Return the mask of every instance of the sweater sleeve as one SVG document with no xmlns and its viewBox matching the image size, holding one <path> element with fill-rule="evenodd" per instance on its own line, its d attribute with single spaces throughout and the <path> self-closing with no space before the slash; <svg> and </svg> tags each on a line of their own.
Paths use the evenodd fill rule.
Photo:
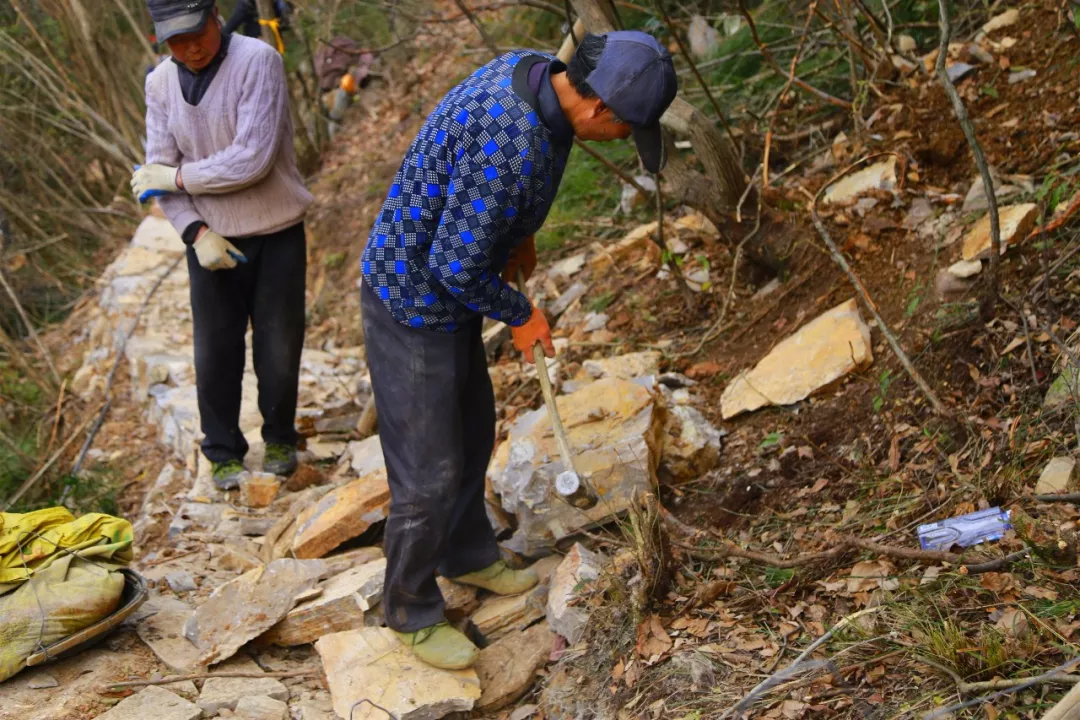
<svg viewBox="0 0 1080 720">
<path fill-rule="evenodd" d="M 288 132 L 288 101 L 283 60 L 277 52 L 267 45 L 265 50 L 257 53 L 241 83 L 242 93 L 238 107 L 236 134 L 231 145 L 204 159 L 182 165 L 181 174 L 185 190 L 192 195 L 223 194 L 239 191 L 258 183 L 272 170 L 284 133 Z"/>
<path fill-rule="evenodd" d="M 436 279 L 453 295 L 470 309 L 513 326 L 523 325 L 531 316 L 532 306 L 529 300 L 502 280 L 493 264 L 496 258 L 505 256 L 509 239 L 505 236 L 528 190 L 529 173 L 515 173 L 508 167 L 497 167 L 483 163 L 481 159 L 461 158 L 454 167 L 447 190 L 447 200 L 429 252 L 428 267 Z"/>
<path fill-rule="evenodd" d="M 146 124 L 147 128 L 146 163 L 157 163 L 173 166 L 179 166 L 183 159 L 177 143 L 169 128 L 167 107 L 160 88 L 165 77 L 161 71 L 154 71 L 147 76 L 145 84 L 145 93 L 147 105 Z M 203 219 L 195 207 L 193 199 L 187 193 L 179 192 L 160 196 L 157 202 L 178 233 L 183 233 L 185 229 L 194 223 L 204 223 Z"/>
</svg>

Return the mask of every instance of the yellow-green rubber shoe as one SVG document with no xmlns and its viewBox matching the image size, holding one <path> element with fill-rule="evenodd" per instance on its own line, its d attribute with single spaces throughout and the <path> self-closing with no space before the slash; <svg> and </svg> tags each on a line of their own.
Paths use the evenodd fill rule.
<svg viewBox="0 0 1080 720">
<path fill-rule="evenodd" d="M 462 670 L 472 667 L 478 659 L 479 649 L 462 633 L 450 626 L 446 621 L 414 632 L 406 633 L 395 631 L 395 634 L 404 645 L 410 648 L 419 659 L 430 666 L 446 670 Z"/>
<path fill-rule="evenodd" d="M 453 582 L 479 587 L 499 595 L 516 595 L 527 591 L 536 586 L 539 582 L 538 576 L 534 569 L 514 570 L 508 567 L 505 562 L 500 560 L 485 569 L 458 577 L 452 578 Z"/>
</svg>

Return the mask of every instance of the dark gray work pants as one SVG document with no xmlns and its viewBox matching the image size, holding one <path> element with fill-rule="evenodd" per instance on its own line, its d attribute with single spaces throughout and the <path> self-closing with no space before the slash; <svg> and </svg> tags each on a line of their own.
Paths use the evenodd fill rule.
<svg viewBox="0 0 1080 720">
<path fill-rule="evenodd" d="M 383 540 L 387 563 L 383 601 L 386 624 L 401 633 L 414 631 L 444 621 L 445 605 L 436 581 L 436 573 L 452 578 L 485 568 L 499 560 L 499 551 L 484 505 L 485 475 L 494 444 L 495 407 L 481 334 L 482 317 L 451 334 L 401 326 L 364 282 L 361 293 L 364 336 L 378 419 L 379 434 L 387 469 L 392 502 Z"/>
<path fill-rule="evenodd" d="M 187 251 L 193 321 L 197 397 L 204 439 L 201 448 L 211 462 L 243 459 L 249 447 L 239 426 L 246 349 L 245 336 L 250 320 L 253 332 L 253 363 L 258 382 L 258 405 L 263 418 L 262 436 L 265 442 L 295 445 L 298 437 L 295 425 L 299 372 L 305 325 L 306 239 L 302 222 L 274 234 L 229 239 L 248 259 L 234 268 L 212 271 L 202 268 L 191 246 Z"/>
</svg>

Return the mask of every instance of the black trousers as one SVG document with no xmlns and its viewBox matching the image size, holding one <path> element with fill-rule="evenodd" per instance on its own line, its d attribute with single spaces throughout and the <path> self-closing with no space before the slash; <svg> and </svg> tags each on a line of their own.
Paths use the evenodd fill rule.
<svg viewBox="0 0 1080 720">
<path fill-rule="evenodd" d="M 192 247 L 187 250 L 193 320 L 196 381 L 201 427 L 205 437 L 201 450 L 212 463 L 243 458 L 249 447 L 239 426 L 246 349 L 245 334 L 250 320 L 253 331 L 253 361 L 258 383 L 258 403 L 263 419 L 262 436 L 265 442 L 295 445 L 298 438 L 295 425 L 299 372 L 305 325 L 306 240 L 303 222 L 269 235 L 229 239 L 248 259 L 228 270 L 209 271 L 200 265 Z"/>
<path fill-rule="evenodd" d="M 366 349 L 378 417 L 379 434 L 387 469 L 392 502 L 383 540 L 387 563 L 383 601 L 386 624 L 394 630 L 410 632 L 444 621 L 444 602 L 436 581 L 436 572 L 450 578 L 486 568 L 501 557 L 484 506 L 485 475 L 494 444 L 495 413 L 494 396 L 481 335 L 481 317 L 452 334 L 416 329 L 397 323 L 365 282 L 360 290 Z"/>
</svg>

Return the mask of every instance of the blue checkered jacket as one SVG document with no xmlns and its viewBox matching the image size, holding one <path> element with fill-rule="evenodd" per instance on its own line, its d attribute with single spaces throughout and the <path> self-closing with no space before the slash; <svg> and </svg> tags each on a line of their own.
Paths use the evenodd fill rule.
<svg viewBox="0 0 1080 720">
<path fill-rule="evenodd" d="M 451 333 L 479 314 L 517 326 L 527 321 L 531 313 L 530 300 L 501 280 L 500 274 L 513 248 L 541 227 L 554 200 L 572 144 L 568 139 L 559 143 L 544 123 L 526 84 L 524 96 L 518 92 L 524 64 L 514 80 L 515 69 L 521 60 L 538 54 L 513 51 L 490 62 L 449 92 L 429 117 L 406 154 L 370 234 L 362 259 L 362 276 L 400 324 Z"/>
</svg>

